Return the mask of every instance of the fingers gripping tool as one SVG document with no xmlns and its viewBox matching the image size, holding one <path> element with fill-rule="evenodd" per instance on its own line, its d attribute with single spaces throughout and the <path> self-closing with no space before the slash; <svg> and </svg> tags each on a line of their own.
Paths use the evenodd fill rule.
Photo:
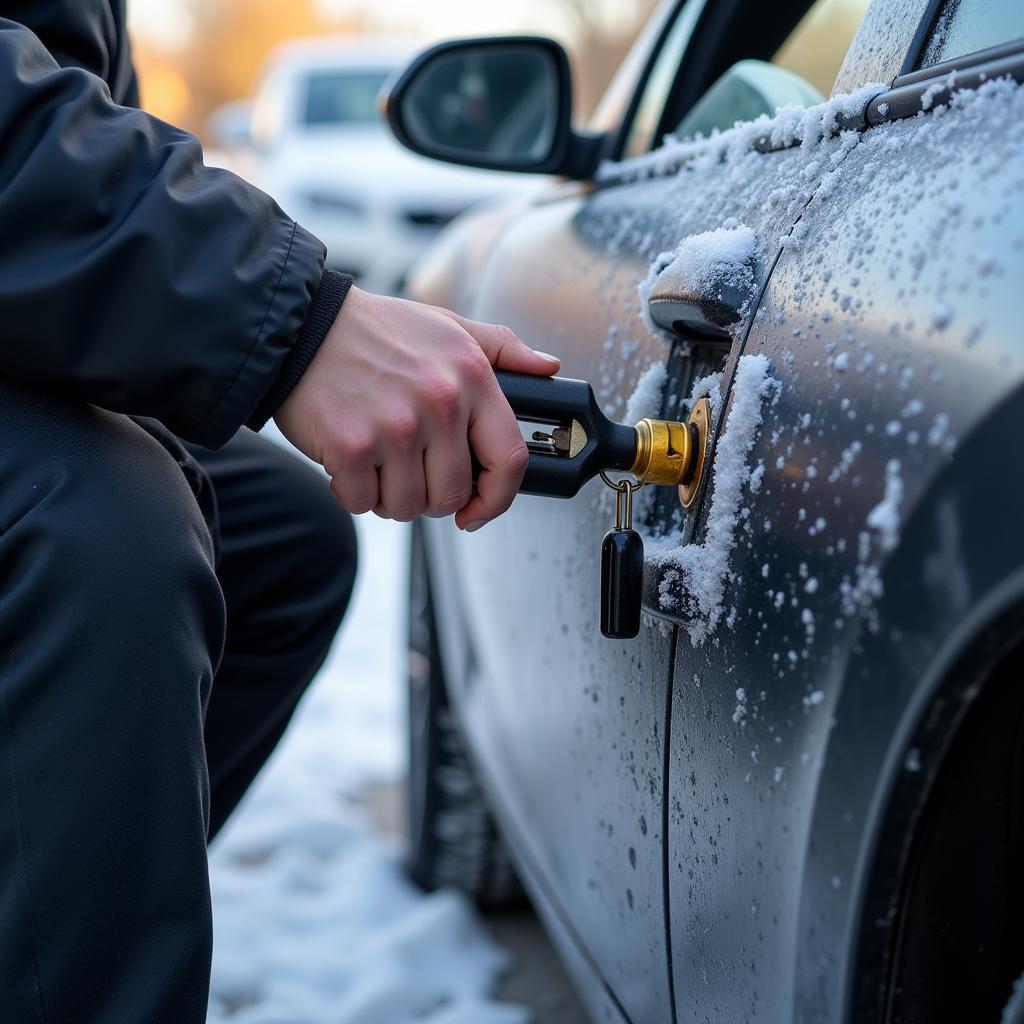
<svg viewBox="0 0 1024 1024">
<path fill-rule="evenodd" d="M 536 428 L 527 438 L 529 461 L 520 492 L 558 498 L 573 498 L 588 481 L 598 475 L 616 494 L 615 524 L 603 538 L 601 577 L 601 632 L 608 638 L 633 638 L 639 633 L 644 555 L 642 538 L 632 527 L 633 494 L 645 485 L 676 486 L 682 506 L 690 509 L 696 498 L 705 468 L 711 411 L 706 397 L 695 403 L 686 423 L 646 418 L 631 426 L 611 420 L 601 410 L 589 382 L 564 378 L 547 378 L 497 371 L 496 377 L 518 421 Z M 629 475 L 614 481 L 608 473 L 618 471 Z"/>
</svg>

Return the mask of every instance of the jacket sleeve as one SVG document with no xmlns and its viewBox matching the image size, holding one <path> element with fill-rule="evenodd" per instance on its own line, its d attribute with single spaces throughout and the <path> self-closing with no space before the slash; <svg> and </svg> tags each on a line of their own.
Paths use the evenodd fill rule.
<svg viewBox="0 0 1024 1024">
<path fill-rule="evenodd" d="M 197 139 L 139 111 L 114 104 L 102 79 L 77 68 L 60 68 L 36 36 L 17 21 L 0 20 L 0 372 L 111 410 L 155 417 L 183 438 L 214 448 L 226 442 L 243 423 L 258 415 L 276 384 L 323 277 L 324 248 L 318 240 L 288 218 L 269 197 L 228 172 L 204 167 Z"/>
</svg>

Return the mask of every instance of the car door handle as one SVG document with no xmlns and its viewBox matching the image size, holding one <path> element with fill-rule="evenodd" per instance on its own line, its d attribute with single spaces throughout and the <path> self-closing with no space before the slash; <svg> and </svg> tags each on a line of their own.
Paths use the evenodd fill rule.
<svg viewBox="0 0 1024 1024">
<path fill-rule="evenodd" d="M 755 258 L 752 253 L 739 260 L 701 259 L 697 251 L 687 257 L 684 244 L 679 251 L 681 255 L 666 266 L 653 281 L 647 300 L 647 310 L 652 321 L 660 327 L 675 334 L 729 340 L 731 327 L 739 321 L 748 308 L 754 294 L 754 286 L 757 276 Z"/>
</svg>

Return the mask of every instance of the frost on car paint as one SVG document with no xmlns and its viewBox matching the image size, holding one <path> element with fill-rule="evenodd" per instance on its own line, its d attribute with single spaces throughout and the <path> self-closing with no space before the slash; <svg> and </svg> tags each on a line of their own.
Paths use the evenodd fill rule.
<svg viewBox="0 0 1024 1024">
<path fill-rule="evenodd" d="M 845 123 L 861 114 L 873 98 L 888 88 L 884 83 L 871 83 L 851 92 L 834 96 L 821 104 L 806 108 L 792 105 L 779 108 L 774 116 L 763 115 L 752 121 L 740 122 L 726 132 L 714 132 L 710 137 L 680 142 L 668 135 L 663 146 L 649 154 L 619 163 L 606 163 L 598 170 L 597 179 L 603 182 L 629 180 L 680 172 L 689 168 L 724 164 L 720 176 L 733 185 L 757 186 L 757 167 L 764 168 L 766 155 L 757 148 L 767 141 L 775 149 L 799 145 L 803 150 L 811 152 L 813 164 L 804 177 L 813 184 L 817 170 L 828 168 L 820 162 L 827 154 L 814 151 L 823 143 L 833 142 L 832 153 L 855 143 L 847 137 L 850 133 L 843 130 Z"/>
<path fill-rule="evenodd" d="M 925 0 L 889 0 L 883 4 L 874 3 L 869 6 L 853 43 L 839 72 L 833 91 L 837 93 L 847 91 L 850 86 L 865 81 L 892 80 L 899 72 L 925 8 Z"/>
<path fill-rule="evenodd" d="M 646 417 L 658 417 L 660 411 L 662 395 L 667 377 L 667 369 L 664 363 L 658 362 L 652 364 L 641 376 L 627 403 L 625 417 L 626 424 L 634 424 Z"/>
<path fill-rule="evenodd" d="M 899 511 L 904 489 L 900 472 L 901 466 L 899 459 L 890 459 L 887 465 L 884 498 L 872 509 L 867 518 L 867 525 L 878 531 L 883 550 L 890 551 L 897 547 L 899 536 Z"/>
<path fill-rule="evenodd" d="M 663 540 L 651 548 L 651 560 L 658 567 L 670 570 L 664 573 L 660 589 L 660 603 L 664 610 L 683 610 L 688 634 L 694 643 L 703 643 L 716 629 L 723 616 L 725 587 L 728 579 L 730 554 L 736 542 L 736 530 L 743 518 L 742 497 L 750 483 L 752 472 L 748 457 L 763 419 L 762 403 L 777 391 L 777 381 L 772 377 L 770 363 L 764 355 L 742 356 L 738 363 L 733 386 L 732 404 L 726 427 L 715 449 L 713 487 L 703 541 L 679 547 L 670 540 Z"/>
<path fill-rule="evenodd" d="M 911 510 L 915 495 L 907 492 L 901 467 L 909 452 L 925 444 L 948 458 L 956 447 L 952 405 L 940 400 L 942 381 L 926 349 L 904 355 L 906 336 L 920 332 L 959 332 L 969 349 L 983 336 L 984 323 L 969 323 L 957 313 L 955 276 L 935 297 L 924 324 L 894 323 L 887 344 L 866 345 L 857 328 L 871 310 L 853 290 L 841 295 L 829 283 L 834 275 L 855 289 L 859 278 L 848 269 L 890 258 L 873 244 L 876 224 L 914 205 L 891 177 L 899 171 L 887 154 L 909 134 L 940 168 L 964 132 L 995 121 L 1012 126 L 997 158 L 1004 167 L 1008 151 L 1020 147 L 1022 88 L 1009 81 L 995 81 L 977 90 L 954 92 L 948 104 L 931 109 L 928 122 L 886 124 L 863 133 L 842 130 L 843 118 L 855 113 L 878 89 L 873 86 L 806 111 L 780 111 L 776 118 L 739 126 L 709 140 L 668 145 L 647 157 L 603 171 L 607 178 L 669 174 L 693 188 L 693 176 L 709 172 L 712 156 L 729 187 L 738 188 L 746 179 L 764 209 L 781 202 L 797 217 L 806 206 L 837 200 L 834 192 L 874 198 L 873 219 L 861 214 L 855 231 L 821 261 L 820 286 L 801 279 L 777 315 L 780 323 L 792 317 L 794 345 L 817 345 L 822 352 L 815 364 L 834 375 L 834 406 L 811 413 L 802 410 L 792 430 L 772 430 L 773 458 L 745 467 L 747 492 L 758 494 L 770 463 L 786 480 L 767 484 L 774 497 L 782 485 L 818 495 L 814 504 L 794 509 L 798 523 L 846 566 L 832 587 L 818 593 L 818 579 L 798 584 L 832 614 L 807 613 L 827 623 L 864 615 L 868 628 L 878 628 L 873 608 L 884 592 L 882 564 L 899 543 L 901 524 Z M 657 590 L 660 609 L 683 623 L 699 644 L 724 620 L 727 627 L 750 609 L 734 610 L 724 596 L 730 574 L 712 571 L 699 585 L 697 568 L 708 570 L 706 553 L 686 569 L 665 557 L 665 538 L 648 545 L 659 575 Z M 940 240 L 952 228 L 964 203 L 956 194 L 964 187 L 956 177 L 937 175 L 935 189 L 945 195 L 932 229 L 931 251 L 922 250 L 917 235 L 901 272 L 893 267 L 893 278 L 914 289 L 925 263 L 946 257 Z M 704 249 L 704 259 L 715 260 L 714 243 L 739 242 L 735 218 L 728 226 L 687 235 L 676 247 L 656 255 L 639 287 L 642 300 L 665 265 Z M 829 487 L 852 485 L 876 496 L 855 522 L 841 507 L 831 507 L 827 492 L 816 484 L 819 470 Z M 819 440 L 839 414 L 855 425 L 855 435 L 835 457 Z M 967 274 L 989 280 L 1001 270 L 991 252 L 966 252 Z M 903 396 L 892 417 L 873 419 L 870 396 L 892 386 Z M 815 634 L 807 629 L 802 650 L 779 649 L 778 663 L 797 665 Z M 788 577 L 774 581 L 769 603 L 778 611 L 793 585 Z M 774 241 L 785 247 L 804 243 L 804 228 L 776 232 Z M 757 152 L 754 143 L 761 139 L 795 146 L 787 154 Z M 775 372 L 784 386 L 793 358 L 789 349 L 779 352 Z M 773 258 L 773 232 L 762 230 L 765 260 Z M 816 311 L 818 324 L 804 324 L 797 314 L 801 307 Z M 753 527 L 738 507 L 731 529 Z M 881 443 L 884 459 L 863 461 L 862 452 L 877 452 Z M 736 327 L 739 344 L 751 321 L 748 315 Z M 785 177 L 772 173 L 781 157 L 788 161 Z M 702 385 L 700 390 L 720 400 L 719 387 Z M 797 455 L 802 479 L 791 480 Z M 724 439 L 715 451 L 716 473 Z M 754 246 L 752 228 L 746 238 Z"/>
<path fill-rule="evenodd" d="M 651 353 L 652 338 L 664 346 L 668 337 L 648 317 L 646 298 L 657 273 L 674 260 L 682 260 L 698 281 L 706 267 L 701 256 L 730 273 L 742 275 L 751 300 L 731 332 L 740 343 L 750 325 L 756 298 L 779 247 L 822 182 L 856 146 L 858 133 L 838 130 L 852 113 L 861 111 L 882 86 L 871 86 L 811 108 L 784 107 L 774 118 L 763 118 L 705 138 L 680 143 L 670 140 L 655 152 L 618 163 L 605 163 L 597 177 L 611 187 L 596 191 L 588 201 L 582 240 L 594 249 L 595 265 L 606 269 L 592 298 L 611 323 L 594 383 L 597 396 L 608 413 L 623 418 L 625 400 L 645 366 L 634 361 L 639 352 Z M 621 295 L 617 286 L 621 278 L 612 269 L 633 258 L 641 261 L 631 295 Z M 793 148 L 768 154 L 757 147 L 766 139 Z M 634 315 L 639 292 L 639 319 Z M 659 359 L 667 363 L 667 347 Z"/>
</svg>

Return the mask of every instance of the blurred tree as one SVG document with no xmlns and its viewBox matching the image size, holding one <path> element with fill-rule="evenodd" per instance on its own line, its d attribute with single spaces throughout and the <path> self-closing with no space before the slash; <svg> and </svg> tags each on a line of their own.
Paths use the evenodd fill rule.
<svg viewBox="0 0 1024 1024">
<path fill-rule="evenodd" d="M 133 56 L 138 73 L 141 95 L 141 106 L 147 111 L 164 120 L 176 125 L 184 125 L 188 122 L 192 99 L 192 92 L 180 69 L 180 54 L 174 50 L 162 47 L 149 37 L 133 39 Z"/>
<path fill-rule="evenodd" d="M 138 52 L 144 104 L 151 111 L 202 135 L 210 112 L 226 102 L 250 97 L 259 79 L 266 57 L 280 43 L 289 39 L 328 34 L 341 35 L 358 33 L 362 27 L 358 16 L 326 17 L 315 0 L 187 0 L 192 24 L 190 39 L 177 54 L 162 54 L 150 44 L 140 46 Z M 172 90 L 166 70 L 174 71 L 185 89 L 186 105 L 184 111 L 175 109 L 169 100 Z M 176 118 L 166 116 L 174 110 Z"/>
</svg>

